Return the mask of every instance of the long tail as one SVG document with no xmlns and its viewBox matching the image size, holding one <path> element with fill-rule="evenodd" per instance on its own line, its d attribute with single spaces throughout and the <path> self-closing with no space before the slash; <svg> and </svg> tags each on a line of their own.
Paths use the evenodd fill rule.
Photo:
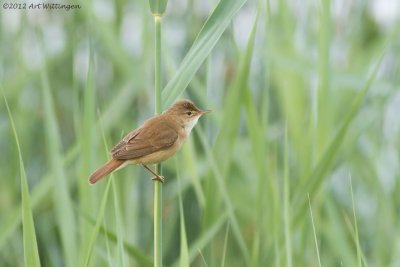
<svg viewBox="0 0 400 267">
<path fill-rule="evenodd" d="M 112 172 L 122 165 L 125 161 L 123 160 L 111 159 L 105 164 L 90 175 L 89 179 L 89 183 L 92 184 L 96 183 L 98 181 Z"/>
</svg>

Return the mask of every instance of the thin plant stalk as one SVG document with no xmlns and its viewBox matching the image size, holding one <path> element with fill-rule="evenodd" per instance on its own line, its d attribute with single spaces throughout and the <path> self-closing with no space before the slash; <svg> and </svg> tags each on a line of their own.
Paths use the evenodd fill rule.
<svg viewBox="0 0 400 267">
<path fill-rule="evenodd" d="M 158 180 L 154 180 L 154 267 L 162 267 L 162 183 Z M 155 29 L 155 113 L 158 114 L 161 112 L 161 47 L 161 16 L 158 15 L 154 15 Z M 156 168 L 156 173 L 161 174 L 161 165 L 157 163 Z"/>
<path fill-rule="evenodd" d="M 154 18 L 155 28 L 155 113 L 157 114 L 161 113 L 162 104 L 161 101 L 161 21 L 162 15 L 165 11 L 168 0 L 149 0 L 149 4 L 151 12 Z M 154 267 L 162 267 L 162 182 L 155 180 L 154 183 L 154 252 Z M 161 174 L 161 165 L 157 164 L 155 168 L 156 174 Z"/>
</svg>

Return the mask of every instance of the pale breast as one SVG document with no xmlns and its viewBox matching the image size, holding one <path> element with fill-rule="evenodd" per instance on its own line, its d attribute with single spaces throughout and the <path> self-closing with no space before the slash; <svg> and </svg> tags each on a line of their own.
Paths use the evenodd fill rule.
<svg viewBox="0 0 400 267">
<path fill-rule="evenodd" d="M 182 142 L 180 138 L 178 138 L 174 145 L 166 149 L 158 151 L 142 157 L 136 159 L 130 160 L 129 161 L 130 164 L 145 164 L 145 165 L 149 164 L 153 164 L 161 162 L 171 157 L 178 151 L 182 144 Z"/>
</svg>

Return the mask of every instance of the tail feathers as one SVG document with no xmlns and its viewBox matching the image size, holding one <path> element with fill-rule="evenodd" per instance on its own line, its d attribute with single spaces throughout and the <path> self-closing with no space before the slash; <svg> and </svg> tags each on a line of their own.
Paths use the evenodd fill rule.
<svg viewBox="0 0 400 267">
<path fill-rule="evenodd" d="M 117 169 L 119 167 L 124 163 L 124 160 L 111 159 L 105 164 L 90 175 L 89 179 L 89 183 L 92 184 L 96 183 L 98 181 L 109 174 L 113 171 Z"/>
</svg>

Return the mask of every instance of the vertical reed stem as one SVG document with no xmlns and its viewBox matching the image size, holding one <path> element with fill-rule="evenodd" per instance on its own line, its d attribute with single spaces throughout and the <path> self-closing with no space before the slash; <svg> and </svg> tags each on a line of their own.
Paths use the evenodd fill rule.
<svg viewBox="0 0 400 267">
<path fill-rule="evenodd" d="M 159 180 L 154 180 L 154 267 L 162 267 L 162 184 Z M 158 114 L 161 112 L 161 47 L 161 16 L 157 15 L 154 15 L 155 29 L 155 113 Z M 156 172 L 161 175 L 161 164 L 156 164 Z"/>
<path fill-rule="evenodd" d="M 157 15 L 154 15 L 155 29 L 155 113 L 157 114 L 161 113 L 161 105 L 162 107 L 161 100 L 161 16 Z"/>
</svg>

